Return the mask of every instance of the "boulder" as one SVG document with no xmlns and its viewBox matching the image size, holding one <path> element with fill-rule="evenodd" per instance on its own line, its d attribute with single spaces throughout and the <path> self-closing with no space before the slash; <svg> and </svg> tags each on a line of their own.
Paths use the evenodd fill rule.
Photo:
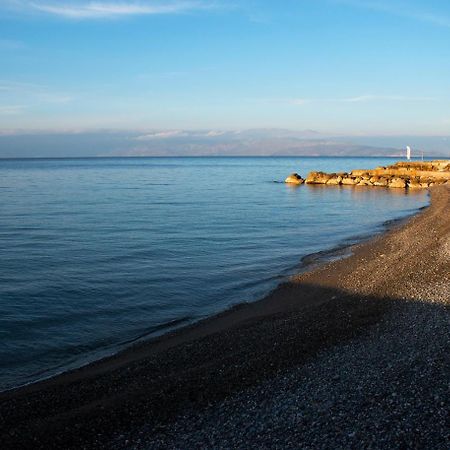
<svg viewBox="0 0 450 450">
<path fill-rule="evenodd" d="M 389 180 L 388 185 L 391 188 L 406 188 L 407 185 L 405 180 L 402 178 L 396 177 L 394 177 Z"/>
<path fill-rule="evenodd" d="M 329 185 L 340 185 L 342 182 L 342 177 L 340 176 L 334 176 L 329 179 L 326 184 Z"/>
<path fill-rule="evenodd" d="M 357 184 L 356 178 L 346 177 L 342 179 L 342 184 L 345 185 L 353 185 Z"/>
<path fill-rule="evenodd" d="M 326 184 L 327 182 L 331 177 L 331 175 L 323 172 L 310 172 L 307 177 L 305 181 L 306 183 L 311 184 Z"/>
<path fill-rule="evenodd" d="M 407 184 L 408 188 L 415 189 L 422 188 L 422 187 L 419 181 L 414 179 L 410 179 Z"/>
<path fill-rule="evenodd" d="M 373 185 L 376 186 L 387 187 L 388 185 L 388 179 L 384 177 L 380 177 L 379 179 L 373 182 Z"/>
<path fill-rule="evenodd" d="M 356 177 L 358 176 L 363 177 L 368 175 L 367 172 L 367 170 L 361 170 L 357 169 L 359 170 L 352 170 L 351 175 Z"/>
<path fill-rule="evenodd" d="M 292 173 L 285 179 L 285 183 L 300 185 L 300 184 L 304 183 L 304 179 L 300 178 L 302 177 L 296 173 Z"/>
</svg>

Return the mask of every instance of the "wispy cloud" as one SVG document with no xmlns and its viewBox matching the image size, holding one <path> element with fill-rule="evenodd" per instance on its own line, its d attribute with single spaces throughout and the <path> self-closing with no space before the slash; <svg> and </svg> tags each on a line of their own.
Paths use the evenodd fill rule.
<svg viewBox="0 0 450 450">
<path fill-rule="evenodd" d="M 135 140 L 144 141 L 156 139 L 165 139 L 175 137 L 181 137 L 186 136 L 185 132 L 181 130 L 167 130 L 165 131 L 156 131 L 142 135 L 136 137 Z"/>
<path fill-rule="evenodd" d="M 414 5 L 411 1 L 405 2 L 406 1 L 392 0 L 388 1 L 384 0 L 332 0 L 333 3 L 341 4 L 359 8 L 368 9 L 374 11 L 382 12 L 393 15 L 406 18 L 428 23 L 438 26 L 450 28 L 450 17 L 440 12 L 428 10 Z"/>
<path fill-rule="evenodd" d="M 149 141 L 157 139 L 165 139 L 185 137 L 204 138 L 213 138 L 221 136 L 228 133 L 226 131 L 220 130 L 197 130 L 193 131 L 181 130 L 157 130 L 135 137 L 134 140 L 141 141 Z"/>
<path fill-rule="evenodd" d="M 302 98 L 280 99 L 271 100 L 277 102 L 282 102 L 297 105 L 302 105 L 314 103 L 354 103 L 377 102 L 424 102 L 437 100 L 432 97 L 418 97 L 394 95 L 378 95 L 366 94 L 352 97 L 332 98 Z"/>
<path fill-rule="evenodd" d="M 40 88 L 41 88 L 41 86 L 36 84 L 23 82 L 19 82 L 6 80 L 0 80 L 0 92 L 10 92 L 27 91 L 34 90 Z"/>
<path fill-rule="evenodd" d="M 63 103 L 67 103 L 75 99 L 72 95 L 54 90 L 47 86 L 38 84 L 5 80 L 0 80 L 0 99 L 6 97 L 21 101 L 20 99 L 25 99 L 23 98 L 31 99 L 38 102 L 59 104 Z"/>
<path fill-rule="evenodd" d="M 114 18 L 124 16 L 174 14 L 214 7 L 213 3 L 200 0 L 185 1 L 179 0 L 172 0 L 120 1 L 82 1 L 78 2 L 70 1 L 57 1 L 52 0 L 44 1 L 37 1 L 20 0 L 9 3 L 16 9 L 27 12 L 38 12 L 70 19 L 91 19 Z"/>
<path fill-rule="evenodd" d="M 0 107 L 0 116 L 9 116 L 18 115 L 22 113 L 25 109 L 25 106 L 21 105 L 3 105 L 1 106 Z"/>
</svg>

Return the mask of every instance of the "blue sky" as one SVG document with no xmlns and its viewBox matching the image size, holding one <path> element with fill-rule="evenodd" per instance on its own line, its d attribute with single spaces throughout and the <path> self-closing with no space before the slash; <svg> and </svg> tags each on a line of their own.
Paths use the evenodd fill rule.
<svg viewBox="0 0 450 450">
<path fill-rule="evenodd" d="M 330 0 L 236 1 L 182 0 L 138 1 L 0 0 L 0 132 L 14 130 L 157 129 L 238 129 L 268 127 L 318 130 L 325 133 L 353 135 L 388 135 L 393 134 L 450 135 L 450 2 L 442 0 Z"/>
</svg>

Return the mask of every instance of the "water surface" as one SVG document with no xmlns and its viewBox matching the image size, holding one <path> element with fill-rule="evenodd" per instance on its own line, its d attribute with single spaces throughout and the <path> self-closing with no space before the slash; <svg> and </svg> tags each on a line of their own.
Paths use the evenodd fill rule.
<svg viewBox="0 0 450 450">
<path fill-rule="evenodd" d="M 390 164 L 393 160 L 376 158 L 118 158 L 99 159 L 0 160 L 0 389 L 32 381 L 105 355 L 140 337 L 153 335 L 224 309 L 236 303 L 258 299 L 279 283 L 282 278 L 296 270 L 302 257 L 365 237 L 381 230 L 383 222 L 409 215 L 427 203 L 427 193 L 379 188 L 308 186 L 292 187 L 279 182 L 294 170 L 305 176 L 311 170 L 340 171 Z"/>
</svg>

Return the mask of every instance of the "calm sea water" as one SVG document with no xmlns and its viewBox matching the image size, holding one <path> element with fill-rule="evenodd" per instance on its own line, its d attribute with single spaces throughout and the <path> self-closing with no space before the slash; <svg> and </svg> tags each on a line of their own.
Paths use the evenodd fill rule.
<svg viewBox="0 0 450 450">
<path fill-rule="evenodd" d="M 0 166 L 0 390 L 51 375 L 110 353 L 137 339 L 154 335 L 224 309 L 236 303 L 258 299 L 279 283 L 281 279 L 299 268 L 299 261 L 306 255 L 338 246 L 380 231 L 384 222 L 409 215 L 429 201 L 426 193 L 378 188 L 305 186 L 293 187 L 280 183 L 290 172 L 297 171 L 304 176 L 311 170 L 337 171 L 372 167 L 393 162 L 387 159 L 326 158 L 160 158 L 122 159 L 2 160 Z"/>
</svg>

